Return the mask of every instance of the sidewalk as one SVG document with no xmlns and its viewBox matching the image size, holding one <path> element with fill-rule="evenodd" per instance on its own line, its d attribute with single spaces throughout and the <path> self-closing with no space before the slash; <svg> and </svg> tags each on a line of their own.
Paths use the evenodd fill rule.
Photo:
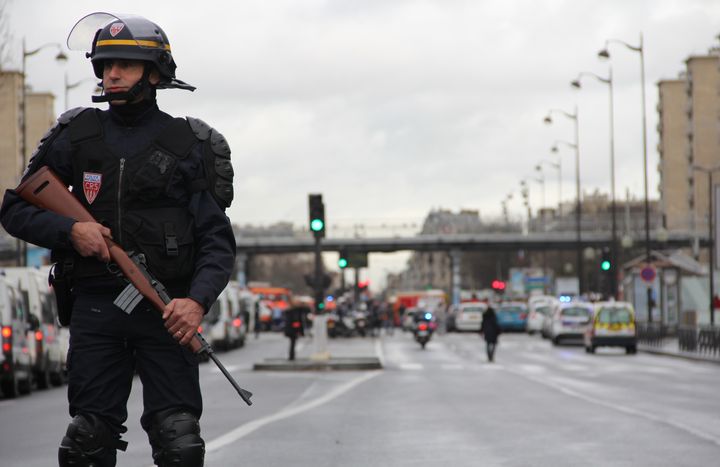
<svg viewBox="0 0 720 467">
<path fill-rule="evenodd" d="M 285 358 L 269 358 L 253 364 L 253 370 L 258 371 L 336 371 L 359 370 L 371 370 L 382 369 L 382 365 L 375 348 L 376 339 L 369 337 L 341 338 L 327 339 L 327 353 L 315 353 L 312 336 L 299 340 L 296 349 L 296 359 L 292 361 Z"/>
<path fill-rule="evenodd" d="M 678 339 L 673 337 L 665 337 L 661 346 L 653 346 L 641 343 L 638 344 L 638 350 L 643 352 L 692 360 L 720 364 L 720 355 L 708 353 L 693 352 L 683 351 L 679 350 Z"/>
</svg>

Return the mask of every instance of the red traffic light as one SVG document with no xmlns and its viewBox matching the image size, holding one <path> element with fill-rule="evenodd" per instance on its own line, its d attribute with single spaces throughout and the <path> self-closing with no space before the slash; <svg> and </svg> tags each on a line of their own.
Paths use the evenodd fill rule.
<svg viewBox="0 0 720 467">
<path fill-rule="evenodd" d="M 500 280 L 493 280 L 491 284 L 491 286 L 494 290 L 501 291 L 505 290 L 506 286 L 505 282 Z"/>
</svg>

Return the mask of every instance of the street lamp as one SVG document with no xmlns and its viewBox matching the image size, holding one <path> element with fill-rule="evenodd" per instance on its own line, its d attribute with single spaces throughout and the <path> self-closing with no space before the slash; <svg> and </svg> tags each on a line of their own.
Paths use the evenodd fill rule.
<svg viewBox="0 0 720 467">
<path fill-rule="evenodd" d="M 536 170 L 542 170 L 542 165 L 545 164 L 549 165 L 554 168 L 558 171 L 558 215 L 561 215 L 561 198 L 562 190 L 561 192 L 562 180 L 562 171 L 561 158 L 558 158 L 558 162 L 553 162 L 545 159 L 541 160 L 539 164 L 536 166 Z"/>
<path fill-rule="evenodd" d="M 73 83 L 68 83 L 68 77 L 67 72 L 65 72 L 64 81 L 64 106 L 65 110 L 69 110 L 68 103 L 68 94 L 69 90 L 75 89 L 82 84 L 89 81 L 97 81 L 97 79 L 93 77 L 89 77 L 85 78 Z M 98 88 L 96 85 L 96 92 Z"/>
<path fill-rule="evenodd" d="M 714 271 L 715 267 L 714 262 L 714 236 L 713 213 L 713 173 L 719 171 L 720 171 L 720 165 L 709 168 L 693 164 L 691 169 L 708 174 L 708 201 L 708 243 L 709 257 L 708 261 L 709 273 L 710 324 L 714 326 Z"/>
<path fill-rule="evenodd" d="M 631 45 L 621 40 L 615 39 L 610 39 L 606 40 L 604 48 L 598 52 L 598 57 L 602 59 L 610 59 L 610 54 L 608 48 L 609 44 L 614 43 L 618 43 L 633 51 L 638 52 L 640 57 L 641 79 L 642 128 L 643 146 L 643 164 L 644 186 L 644 204 L 645 226 L 645 245 L 646 261 L 648 264 L 651 262 L 649 226 L 649 206 L 648 183 L 647 137 L 646 108 L 645 75 L 643 37 L 641 32 L 638 46 Z M 649 287 L 647 292 L 648 314 L 648 321 L 652 323 L 652 292 Z"/>
<path fill-rule="evenodd" d="M 617 235 L 616 212 L 615 170 L 614 137 L 614 105 L 613 82 L 612 68 L 609 66 L 608 77 L 604 78 L 594 73 L 588 72 L 581 72 L 575 80 L 571 82 L 571 86 L 577 89 L 581 89 L 581 78 L 584 76 L 591 76 L 599 81 L 608 85 L 609 93 L 609 132 L 611 193 L 611 230 L 612 234 L 611 239 L 610 257 L 612 266 L 617 264 Z M 613 297 L 617 299 L 617 271 L 615 268 L 611 271 L 610 278 L 610 292 Z"/>
<path fill-rule="evenodd" d="M 22 84 L 22 116 L 20 120 L 21 124 L 21 145 L 20 152 L 21 160 L 19 178 L 27 165 L 26 157 L 27 147 L 27 133 L 26 129 L 27 113 L 26 70 L 26 61 L 27 57 L 34 55 L 46 48 L 51 47 L 56 47 L 59 51 L 55 58 L 58 62 L 63 62 L 67 61 L 67 57 L 62 50 L 62 46 L 58 43 L 47 43 L 35 49 L 27 51 L 25 43 L 25 39 L 23 37 L 22 46 L 22 68 L 21 72 Z M 18 256 L 16 261 L 18 266 L 24 266 L 26 262 L 25 253 L 26 244 L 18 239 L 17 242 L 17 252 Z"/>
<path fill-rule="evenodd" d="M 579 124 L 577 105 L 573 114 L 561 110 L 551 109 L 548 114 L 544 119 L 545 124 L 552 124 L 551 113 L 559 113 L 574 121 L 574 130 L 575 144 L 559 141 L 575 149 L 575 153 L 576 165 L 575 169 L 576 181 L 576 242 L 577 268 L 579 287 L 581 294 L 583 290 L 583 265 L 581 235 L 581 226 L 582 208 L 580 186 L 580 167 L 579 144 Z M 557 144 L 553 146 L 552 151 L 557 153 Z"/>
</svg>

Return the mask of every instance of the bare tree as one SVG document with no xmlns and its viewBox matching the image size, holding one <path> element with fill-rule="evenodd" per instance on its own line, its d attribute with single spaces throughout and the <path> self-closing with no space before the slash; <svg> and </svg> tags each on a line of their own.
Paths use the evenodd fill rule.
<svg viewBox="0 0 720 467">
<path fill-rule="evenodd" d="M 0 0 L 0 71 L 4 70 L 6 65 L 10 62 L 10 54 L 12 42 L 12 35 L 10 34 L 9 23 L 9 5 L 11 0 Z"/>
</svg>

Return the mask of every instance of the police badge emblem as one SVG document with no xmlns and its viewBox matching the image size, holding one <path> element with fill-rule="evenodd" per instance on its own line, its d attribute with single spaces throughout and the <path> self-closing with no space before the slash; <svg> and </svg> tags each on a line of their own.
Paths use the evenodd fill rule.
<svg viewBox="0 0 720 467">
<path fill-rule="evenodd" d="M 83 191 L 88 204 L 92 204 L 96 198 L 98 194 L 101 187 L 102 179 L 102 174 L 89 172 L 83 172 Z"/>
<path fill-rule="evenodd" d="M 110 26 L 110 30 L 109 31 L 112 37 L 114 37 L 121 32 L 124 27 L 124 23 L 115 23 Z"/>
</svg>

